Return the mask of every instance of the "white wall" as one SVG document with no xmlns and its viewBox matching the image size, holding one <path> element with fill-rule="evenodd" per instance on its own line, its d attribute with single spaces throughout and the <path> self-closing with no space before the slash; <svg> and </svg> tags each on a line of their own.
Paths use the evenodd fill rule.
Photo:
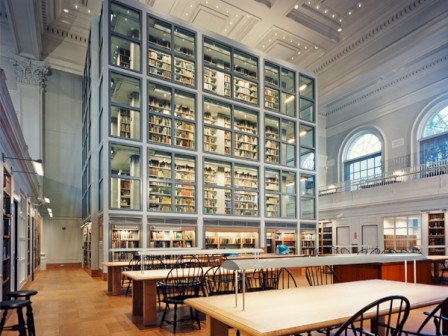
<svg viewBox="0 0 448 336">
<path fill-rule="evenodd" d="M 81 262 L 82 235 L 80 227 L 82 223 L 81 214 L 81 137 L 82 126 L 81 124 L 82 104 L 81 92 L 82 88 L 82 78 L 68 73 L 52 70 L 48 77 L 44 100 L 44 165 L 45 169 L 44 190 L 44 195 L 50 197 L 54 218 L 50 218 L 44 214 L 42 249 L 46 254 L 48 263 Z"/>
</svg>

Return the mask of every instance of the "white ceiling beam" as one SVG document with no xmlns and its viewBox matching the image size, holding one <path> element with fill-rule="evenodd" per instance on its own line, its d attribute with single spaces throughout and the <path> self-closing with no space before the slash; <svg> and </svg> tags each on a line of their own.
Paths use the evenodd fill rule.
<svg viewBox="0 0 448 336">
<path fill-rule="evenodd" d="M 32 59 L 40 60 L 42 43 L 40 32 L 40 26 L 38 21 L 41 16 L 37 7 L 39 2 L 32 0 L 4 0 L 5 5 L 14 36 L 15 41 L 17 45 L 17 49 L 18 55 Z"/>
</svg>

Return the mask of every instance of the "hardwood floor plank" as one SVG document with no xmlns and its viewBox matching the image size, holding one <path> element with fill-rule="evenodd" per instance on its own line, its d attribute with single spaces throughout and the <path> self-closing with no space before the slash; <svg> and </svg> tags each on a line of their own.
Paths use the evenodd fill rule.
<svg viewBox="0 0 448 336">
<path fill-rule="evenodd" d="M 97 278 L 92 278 L 81 269 L 70 268 L 72 269 L 54 269 L 38 272 L 34 280 L 29 287 L 38 291 L 37 295 L 32 298 L 37 336 L 81 336 L 85 335 L 100 336 L 165 336 L 172 335 L 172 325 L 165 324 L 162 329 L 157 326 L 146 328 L 141 325 L 141 317 L 132 316 L 132 300 L 130 296 L 112 296 L 107 294 L 107 282 Z M 176 334 L 180 336 L 205 336 L 205 319 L 202 314 L 200 331 L 193 322 L 188 321 L 179 323 Z M 430 307 L 412 311 L 407 323 L 406 327 L 412 330 L 416 329 L 424 318 L 423 311 L 429 311 Z M 299 286 L 308 286 L 304 276 L 299 272 L 294 273 Z M 181 313 L 189 316 L 189 312 L 186 306 Z M 7 324 L 14 323 L 15 316 L 11 316 Z M 6 332 L 2 335 L 17 335 L 17 332 Z M 230 335 L 235 335 L 235 330 L 230 330 Z M 158 315 L 163 312 L 160 307 Z"/>
</svg>

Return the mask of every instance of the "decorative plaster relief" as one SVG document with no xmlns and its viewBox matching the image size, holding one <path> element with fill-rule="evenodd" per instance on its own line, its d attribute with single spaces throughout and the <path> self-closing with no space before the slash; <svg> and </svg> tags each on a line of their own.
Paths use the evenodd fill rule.
<svg viewBox="0 0 448 336">
<path fill-rule="evenodd" d="M 34 85 L 44 88 L 46 87 L 47 75 L 49 69 L 45 62 L 32 60 L 27 58 L 15 55 L 11 62 L 14 67 L 16 74 L 18 83 Z"/>
</svg>

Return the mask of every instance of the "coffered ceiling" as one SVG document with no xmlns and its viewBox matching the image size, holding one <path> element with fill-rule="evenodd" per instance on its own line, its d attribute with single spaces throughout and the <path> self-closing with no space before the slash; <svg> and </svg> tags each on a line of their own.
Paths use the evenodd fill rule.
<svg viewBox="0 0 448 336">
<path fill-rule="evenodd" d="M 319 98 L 330 104 L 340 104 L 329 107 L 327 112 L 322 109 L 321 114 L 333 113 L 339 105 L 345 105 L 344 96 L 357 90 L 361 93 L 367 86 L 374 86 L 404 70 L 406 66 L 446 46 L 448 1 L 444 0 L 189 0 L 140 0 L 140 2 L 161 12 L 175 16 L 200 27 L 217 33 L 264 52 L 273 57 L 282 59 L 315 74 L 318 78 Z M 85 51 L 91 18 L 99 13 L 102 0 L 0 0 L 12 26 L 19 54 L 47 61 L 51 67 L 75 73 L 82 74 Z M 359 81 L 362 77 L 362 88 Z"/>
</svg>

